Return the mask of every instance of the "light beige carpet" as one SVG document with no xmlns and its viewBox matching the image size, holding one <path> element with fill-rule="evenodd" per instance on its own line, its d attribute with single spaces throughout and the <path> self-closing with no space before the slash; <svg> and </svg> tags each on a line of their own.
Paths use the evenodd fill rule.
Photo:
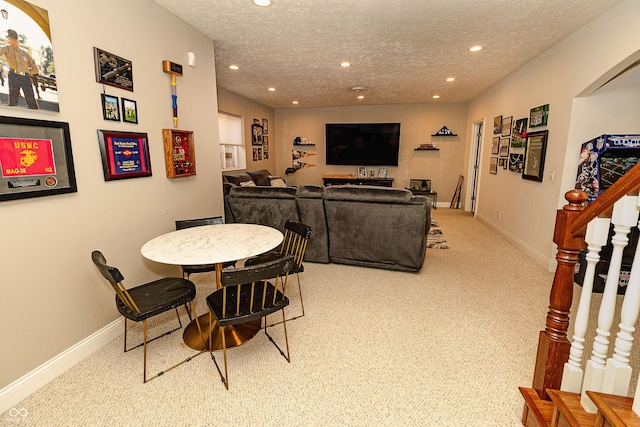
<svg viewBox="0 0 640 427">
<path fill-rule="evenodd" d="M 350 266 L 307 263 L 302 277 L 306 316 L 288 324 L 292 362 L 288 364 L 262 333 L 241 347 L 229 351 L 230 391 L 226 391 L 207 353 L 148 383 L 142 384 L 142 348 L 123 354 L 121 336 L 16 406 L 29 412 L 18 425 L 41 426 L 512 426 L 519 426 L 523 403 L 517 387 L 531 385 L 538 333 L 543 327 L 552 275 L 466 213 L 459 210 L 438 209 L 432 213 L 448 239 L 450 250 L 427 250 L 425 265 L 418 274 Z M 150 344 L 150 372 L 156 372 L 192 352 L 182 344 L 181 331 Z M 212 275 L 194 275 L 198 288 L 198 312 L 206 312 L 205 297 L 214 288 Z M 6 413 L 0 415 L 0 425 L 19 422 Z M 167 314 L 156 328 L 167 327 L 176 317 Z M 298 298 L 294 292 L 290 312 L 295 315 L 299 311 Z M 140 340 L 140 326 L 133 326 L 128 338 Z M 283 337 L 278 327 L 272 330 L 276 339 Z"/>
</svg>

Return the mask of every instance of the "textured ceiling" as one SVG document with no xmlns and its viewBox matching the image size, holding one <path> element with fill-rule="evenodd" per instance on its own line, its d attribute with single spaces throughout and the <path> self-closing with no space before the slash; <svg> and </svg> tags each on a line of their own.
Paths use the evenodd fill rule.
<svg viewBox="0 0 640 427">
<path fill-rule="evenodd" d="M 270 8 L 258 8 L 248 0 L 153 0 L 214 40 L 217 80 L 220 87 L 274 108 L 296 107 L 291 102 L 297 99 L 299 107 L 308 107 L 469 101 L 622 0 L 338 0 L 275 0 Z M 363 87 L 364 100 L 356 100 L 352 87 Z M 471 53 L 467 48 L 477 44 L 485 47 L 481 52 Z M 346 69 L 339 66 L 342 61 L 348 61 L 353 65 Z M 444 81 L 450 75 L 457 79 L 452 84 Z M 237 64 L 241 70 L 229 70 L 229 64 Z M 442 96 L 438 101 L 431 98 L 435 94 Z M 267 87 L 276 87 L 276 92 L 269 92 Z"/>
</svg>

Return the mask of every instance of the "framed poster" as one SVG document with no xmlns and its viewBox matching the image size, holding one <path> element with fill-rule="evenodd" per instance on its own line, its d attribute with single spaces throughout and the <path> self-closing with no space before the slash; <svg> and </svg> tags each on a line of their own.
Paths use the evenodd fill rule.
<svg viewBox="0 0 640 427">
<path fill-rule="evenodd" d="M 511 147 L 516 148 L 524 147 L 525 146 L 527 130 L 528 122 L 528 118 L 522 118 L 516 120 L 512 130 L 511 143 Z"/>
<path fill-rule="evenodd" d="M 119 106 L 118 97 L 113 96 L 105 94 L 101 94 L 102 103 L 103 119 L 106 120 L 116 121 L 120 122 L 120 113 Z"/>
<path fill-rule="evenodd" d="M 96 80 L 97 82 L 123 89 L 133 92 L 132 62 L 103 50 L 94 46 L 94 57 Z"/>
<path fill-rule="evenodd" d="M 146 133 L 139 133 L 103 130 L 98 130 L 98 135 L 102 159 L 104 177 L 105 181 L 120 179 L 143 177 L 152 175 L 149 155 L 148 142 L 148 138 Z"/>
<path fill-rule="evenodd" d="M 0 116 L 0 201 L 19 199 L 77 192 L 77 190 L 68 123 Z"/>
<path fill-rule="evenodd" d="M 524 165 L 522 174 L 522 178 L 535 181 L 542 182 L 546 150 L 548 131 L 531 132 L 527 134 L 526 146 L 524 160 Z"/>
<path fill-rule="evenodd" d="M 268 135 L 268 119 L 264 118 L 262 120 L 263 131 L 263 135 Z"/>
<path fill-rule="evenodd" d="M 12 93 L 12 108 L 23 108 L 36 109 L 59 112 L 58 92 L 54 54 L 51 38 L 49 19 L 47 10 L 23 0 L 0 0 L 2 28 L 0 32 L 0 38 L 3 42 L 0 51 L 0 65 L 4 65 L 3 76 L 3 83 L 0 87 L 0 100 L 3 109 L 8 106 L 8 99 Z M 20 53 L 26 60 L 17 69 L 18 73 L 10 71 L 9 61 L 4 52 L 10 46 L 19 49 Z"/>
</svg>

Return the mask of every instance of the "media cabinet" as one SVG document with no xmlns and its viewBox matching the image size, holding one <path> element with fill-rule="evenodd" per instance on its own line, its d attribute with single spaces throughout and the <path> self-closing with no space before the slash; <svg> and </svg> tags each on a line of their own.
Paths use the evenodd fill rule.
<svg viewBox="0 0 640 427">
<path fill-rule="evenodd" d="M 388 187 L 392 187 L 394 178 L 372 178 L 358 177 L 354 175 L 331 174 L 322 176 L 324 186 L 339 185 L 344 185 L 348 184 L 355 185 L 366 185 Z"/>
</svg>

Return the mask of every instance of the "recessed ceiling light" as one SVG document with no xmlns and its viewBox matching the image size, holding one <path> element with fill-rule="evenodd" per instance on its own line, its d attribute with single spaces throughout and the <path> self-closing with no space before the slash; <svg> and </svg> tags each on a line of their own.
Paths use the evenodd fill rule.
<svg viewBox="0 0 640 427">
<path fill-rule="evenodd" d="M 345 61 L 341 63 L 340 66 L 346 68 L 351 66 L 351 64 L 349 62 Z"/>
<path fill-rule="evenodd" d="M 439 99 L 440 97 L 440 95 L 433 95 L 434 100 L 435 99 Z"/>
<path fill-rule="evenodd" d="M 470 50 L 468 51 L 475 52 L 482 50 L 484 48 L 481 46 L 478 45 L 474 46 L 468 49 Z"/>
<path fill-rule="evenodd" d="M 237 65 L 231 65 L 230 64 L 229 69 L 235 70 L 239 70 L 240 67 Z"/>
<path fill-rule="evenodd" d="M 268 91 L 273 91 L 271 92 L 276 91 L 276 88 L 274 87 L 270 87 L 269 86 Z"/>
<path fill-rule="evenodd" d="M 448 82 L 452 82 L 456 80 L 454 77 L 450 77 L 445 80 Z"/>
<path fill-rule="evenodd" d="M 300 103 L 297 101 L 292 101 L 292 104 L 296 104 L 296 105 Z"/>
<path fill-rule="evenodd" d="M 272 5 L 274 3 L 270 0 L 252 0 L 252 3 L 257 6 L 262 7 L 268 7 Z"/>
</svg>

